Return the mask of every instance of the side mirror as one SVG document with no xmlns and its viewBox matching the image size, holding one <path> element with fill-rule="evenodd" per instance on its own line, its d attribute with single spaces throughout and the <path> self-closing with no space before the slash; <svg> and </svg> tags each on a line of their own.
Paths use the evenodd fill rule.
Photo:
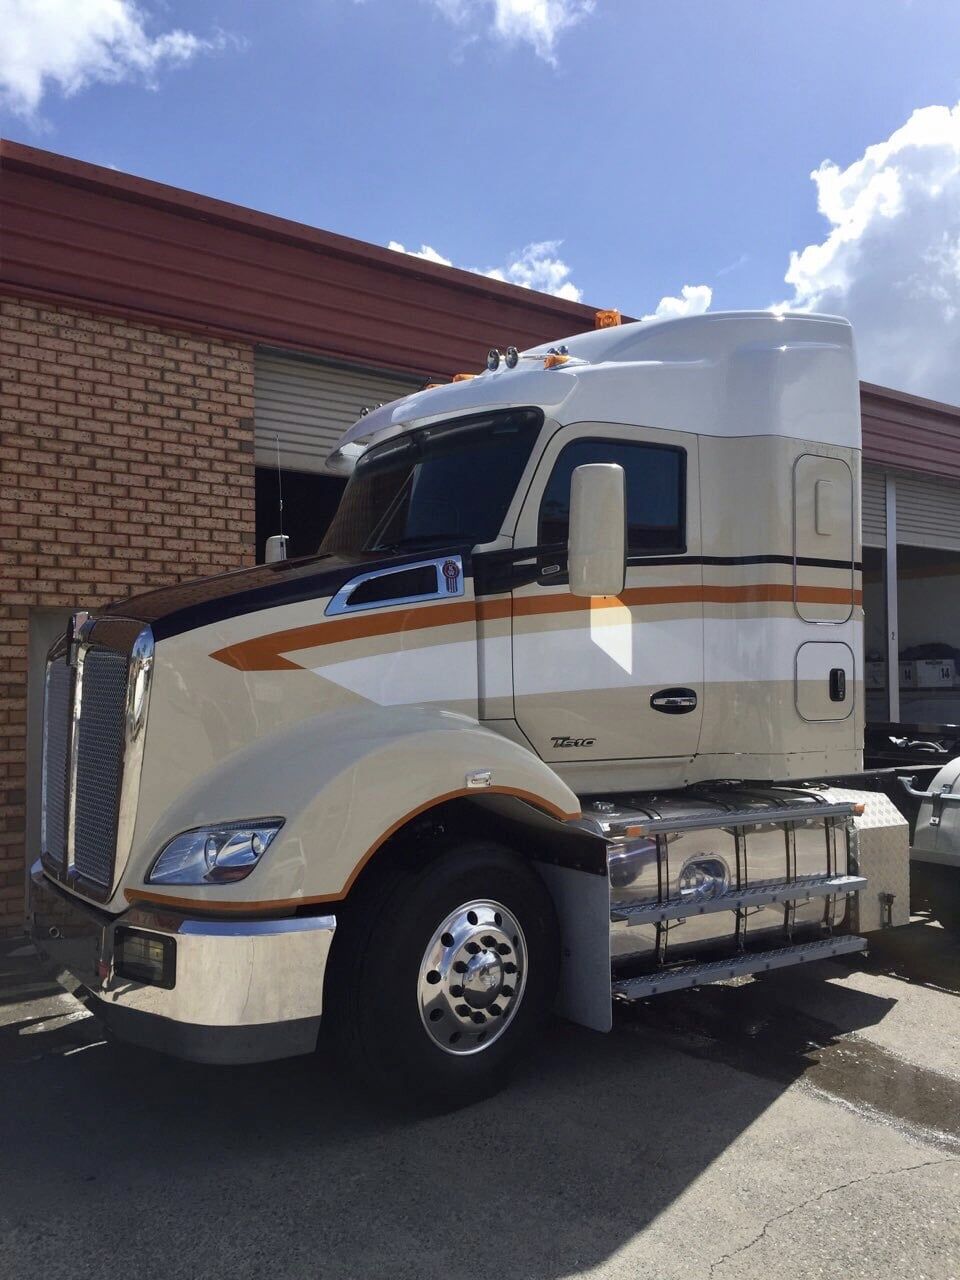
<svg viewBox="0 0 960 1280">
<path fill-rule="evenodd" d="M 624 588 L 626 557 L 626 508 L 624 471 L 620 465 L 609 463 L 593 463 L 574 468 L 571 483 L 568 552 L 568 573 L 571 593 L 578 596 L 618 596 Z"/>
<path fill-rule="evenodd" d="M 269 564 L 284 561 L 287 557 L 287 545 L 289 541 L 289 535 L 274 535 L 266 538 L 264 563 Z"/>
</svg>

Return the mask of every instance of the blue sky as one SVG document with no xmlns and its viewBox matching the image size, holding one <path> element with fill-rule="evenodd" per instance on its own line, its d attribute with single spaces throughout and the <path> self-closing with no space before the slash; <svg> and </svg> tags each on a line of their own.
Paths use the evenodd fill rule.
<svg viewBox="0 0 960 1280">
<path fill-rule="evenodd" d="M 960 11 L 955 0 L 448 0 L 139 0 L 0 0 L 0 128 L 2 135 L 382 244 L 428 247 L 460 266 L 491 270 L 643 316 L 688 285 L 700 290 L 676 309 L 762 307 L 785 300 L 828 309 L 862 309 L 868 377 L 947 397 L 960 335 L 924 327 L 926 309 L 960 314 L 960 112 Z M 927 372 L 918 372 L 931 332 L 952 345 Z M 948 116 L 922 116 L 910 135 L 899 134 L 917 109 L 936 106 Z M 790 253 L 814 246 L 788 286 Z M 874 333 L 878 297 L 887 301 L 887 328 Z M 829 159 L 837 165 L 815 184 L 810 174 Z M 889 183 L 899 184 L 899 205 L 890 205 Z M 917 317 L 904 329 L 904 299 Z M 867 147 L 889 147 L 873 164 Z M 557 243 L 521 258 L 525 246 Z M 888 243 L 893 222 L 901 229 L 896 246 Z M 818 191 L 834 215 L 818 212 Z"/>
</svg>

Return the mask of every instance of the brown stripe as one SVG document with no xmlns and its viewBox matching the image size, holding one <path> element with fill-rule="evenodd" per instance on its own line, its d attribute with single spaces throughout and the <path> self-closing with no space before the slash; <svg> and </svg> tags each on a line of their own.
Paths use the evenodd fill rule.
<svg viewBox="0 0 960 1280">
<path fill-rule="evenodd" d="M 586 611 L 597 606 L 597 598 L 558 593 L 517 597 L 512 603 L 508 598 L 429 605 L 326 621 L 258 637 L 223 648 L 210 656 L 240 671 L 301 669 L 300 665 L 284 657 L 283 653 L 346 641 L 511 616 L 525 617 Z M 666 604 L 812 603 L 837 605 L 862 604 L 862 592 L 845 587 L 797 587 L 783 582 L 737 586 L 702 585 L 627 588 L 616 598 L 602 598 L 603 604 L 639 607 Z"/>
<path fill-rule="evenodd" d="M 568 822 L 581 818 L 581 812 L 567 812 L 536 794 L 520 789 L 494 785 L 480 790 L 463 788 L 446 793 L 427 801 L 403 816 L 390 826 L 366 852 L 353 869 L 342 889 L 338 893 L 271 900 L 249 901 L 180 897 L 138 888 L 124 889 L 124 895 L 128 903 L 146 902 L 171 907 L 217 912 L 253 914 L 276 914 L 306 906 L 340 901 L 345 897 L 363 868 L 377 851 L 400 829 L 422 813 L 450 800 L 468 796 L 477 800 L 491 794 L 507 795 L 521 800 L 561 821 Z"/>
<path fill-rule="evenodd" d="M 291 669 L 299 669 L 299 665 L 283 657 L 282 653 L 312 648 L 321 645 L 474 621 L 478 615 L 473 600 L 433 605 L 429 604 L 401 610 L 377 612 L 321 622 L 257 637 L 214 652 L 211 657 L 241 671 Z"/>
</svg>

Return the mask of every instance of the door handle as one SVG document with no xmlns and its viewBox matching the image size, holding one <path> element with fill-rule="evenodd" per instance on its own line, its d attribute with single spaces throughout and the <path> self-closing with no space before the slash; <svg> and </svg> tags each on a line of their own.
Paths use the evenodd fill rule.
<svg viewBox="0 0 960 1280">
<path fill-rule="evenodd" d="M 697 696 L 694 690 L 686 688 L 668 688 L 653 694 L 650 699 L 650 705 L 652 709 L 668 714 L 684 714 L 695 710 L 697 706 Z"/>
<path fill-rule="evenodd" d="M 844 669 L 839 667 L 831 669 L 829 676 L 829 696 L 831 701 L 841 703 L 845 701 L 846 695 L 846 678 Z"/>
</svg>

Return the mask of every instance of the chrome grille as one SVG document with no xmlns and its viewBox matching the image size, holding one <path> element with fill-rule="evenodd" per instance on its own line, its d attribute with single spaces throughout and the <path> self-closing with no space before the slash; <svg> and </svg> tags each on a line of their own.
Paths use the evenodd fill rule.
<svg viewBox="0 0 960 1280">
<path fill-rule="evenodd" d="M 106 889 L 112 884 L 116 845 L 120 783 L 122 775 L 128 672 L 127 654 L 91 646 L 82 657 L 81 700 L 76 743 L 76 781 L 74 805 L 74 867 L 77 875 Z"/>
<path fill-rule="evenodd" d="M 66 858 L 67 823 L 69 778 L 68 773 L 74 677 L 74 671 L 63 655 L 48 664 L 46 677 L 43 749 L 43 808 L 42 853 L 62 868 Z"/>
<path fill-rule="evenodd" d="M 66 636 L 57 642 L 48 658 L 45 682 L 42 805 L 42 852 L 47 871 L 84 894 L 102 902 L 111 896 L 132 847 L 153 655 L 153 638 L 149 627 L 127 618 L 90 618 L 85 614 L 76 614 Z"/>
</svg>

